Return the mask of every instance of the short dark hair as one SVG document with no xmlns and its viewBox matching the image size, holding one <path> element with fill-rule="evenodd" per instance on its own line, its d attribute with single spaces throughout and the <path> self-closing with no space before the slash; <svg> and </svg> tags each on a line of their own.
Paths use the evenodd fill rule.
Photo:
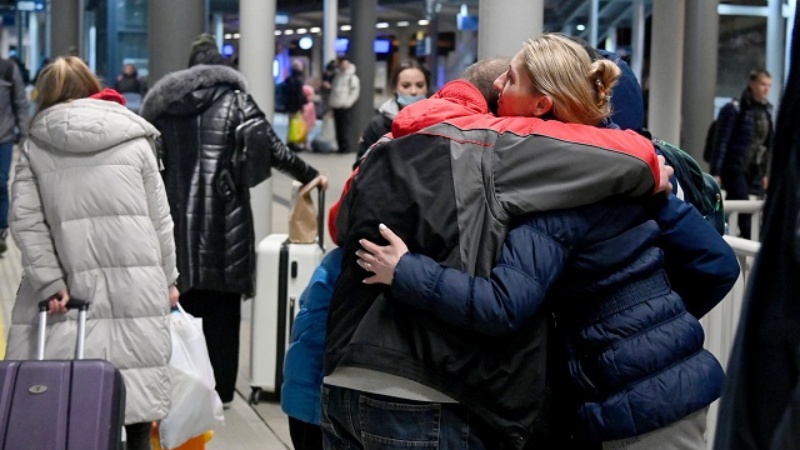
<svg viewBox="0 0 800 450">
<path fill-rule="evenodd" d="M 760 68 L 752 69 L 749 75 L 749 80 L 750 82 L 758 80 L 761 76 L 766 76 L 766 77 L 771 79 L 772 77 L 768 71 L 764 69 Z"/>
<path fill-rule="evenodd" d="M 486 100 L 490 110 L 496 114 L 499 97 L 499 93 L 494 87 L 494 81 L 502 74 L 507 71 L 510 65 L 511 57 L 497 57 L 481 60 L 471 65 L 462 73 L 461 77 L 476 86 Z"/>
</svg>

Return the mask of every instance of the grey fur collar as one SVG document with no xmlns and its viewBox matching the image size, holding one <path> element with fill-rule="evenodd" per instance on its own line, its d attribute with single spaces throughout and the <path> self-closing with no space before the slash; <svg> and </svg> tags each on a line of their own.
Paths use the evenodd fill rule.
<svg viewBox="0 0 800 450">
<path fill-rule="evenodd" d="M 157 82 L 149 91 L 143 101 L 141 108 L 140 115 L 148 121 L 152 121 L 167 109 L 172 103 L 181 99 L 186 95 L 195 90 L 220 84 L 230 84 L 244 91 L 247 90 L 246 80 L 239 72 L 232 68 L 221 65 L 198 65 L 191 68 L 170 73 Z"/>
</svg>

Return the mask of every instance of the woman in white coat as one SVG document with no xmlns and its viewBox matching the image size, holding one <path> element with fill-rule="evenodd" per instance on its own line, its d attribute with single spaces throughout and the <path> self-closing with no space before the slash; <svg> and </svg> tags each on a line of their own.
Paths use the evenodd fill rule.
<svg viewBox="0 0 800 450">
<path fill-rule="evenodd" d="M 171 305 L 177 304 L 175 253 L 172 222 L 153 143 L 159 132 L 145 120 L 127 110 L 121 96 L 113 90 L 102 90 L 98 80 L 78 57 L 59 58 L 42 72 L 36 85 L 42 99 L 19 158 L 12 190 L 11 233 L 22 254 L 23 278 L 13 310 L 7 353 L 8 359 L 30 359 L 35 357 L 37 302 L 48 299 L 53 320 L 49 322 L 45 356 L 49 359 L 67 359 L 73 356 L 76 329 L 74 318 L 64 307 L 71 296 L 89 301 L 85 357 L 107 359 L 121 370 L 127 390 L 125 420 L 128 449 L 150 449 L 150 423 L 165 416 L 169 409 L 170 378 L 167 366 L 172 348 L 167 319 Z"/>
</svg>

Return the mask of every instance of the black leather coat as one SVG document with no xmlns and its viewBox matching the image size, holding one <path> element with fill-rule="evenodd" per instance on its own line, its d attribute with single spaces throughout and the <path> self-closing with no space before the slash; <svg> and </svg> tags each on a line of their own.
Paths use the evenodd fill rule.
<svg viewBox="0 0 800 450">
<path fill-rule="evenodd" d="M 271 165 L 306 184 L 319 173 L 300 159 L 283 144 L 249 95 L 238 96 L 237 91 L 245 89 L 244 82 L 235 70 L 222 66 L 197 66 L 187 70 L 173 73 L 155 85 L 144 101 L 142 112 L 162 133 L 159 148 L 164 168 L 162 172 L 174 222 L 179 272 L 179 288 L 183 293 L 191 288 L 252 294 L 254 289 L 255 241 L 249 187 L 243 184 L 233 164 L 236 148 L 235 131 L 238 125 L 253 118 L 264 121 L 268 146 L 262 151 L 270 151 Z"/>
</svg>

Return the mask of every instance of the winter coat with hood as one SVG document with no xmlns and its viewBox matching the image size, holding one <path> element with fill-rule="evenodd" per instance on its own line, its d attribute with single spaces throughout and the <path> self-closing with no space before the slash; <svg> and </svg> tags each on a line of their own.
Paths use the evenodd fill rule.
<svg viewBox="0 0 800 450">
<path fill-rule="evenodd" d="M 343 249 L 342 270 L 330 304 L 325 351 L 325 376 L 332 374 L 339 367 L 356 367 L 399 376 L 431 388 L 453 398 L 487 422 L 504 440 L 494 448 L 522 448 L 528 440 L 542 438 L 545 432 L 547 399 L 544 372 L 539 362 L 546 343 L 546 327 L 530 327 L 510 340 L 490 339 L 444 322 L 433 316 L 394 301 L 385 287 L 360 282 L 369 275 L 354 261 L 361 237 L 382 243 L 377 224 L 384 223 L 405 240 L 411 252 L 421 252 L 446 265 L 480 275 L 488 274 L 497 256 L 511 218 L 528 212 L 551 210 L 591 203 L 612 194 L 649 195 L 660 182 L 653 145 L 639 134 L 530 118 L 490 116 L 487 103 L 476 87 L 462 79 L 445 85 L 436 95 L 403 108 L 392 124 L 396 139 L 375 145 L 368 153 L 340 204 L 338 218 L 333 210 L 330 215 L 337 222 L 338 242 Z"/>
<path fill-rule="evenodd" d="M 12 189 L 11 232 L 22 254 L 24 277 L 14 306 L 6 356 L 10 359 L 31 359 L 35 356 L 38 315 L 37 303 L 68 287 L 71 297 L 89 301 L 85 357 L 107 359 L 121 370 L 127 390 L 125 422 L 129 424 L 159 420 L 169 411 L 170 378 L 167 366 L 172 349 L 168 326 L 169 300 L 168 286 L 177 280 L 172 221 L 156 157 L 154 141 L 159 134 L 154 127 L 119 104 L 97 99 L 82 99 L 56 105 L 39 113 L 32 124 L 29 137 L 22 148 Z M 45 358 L 68 359 L 73 358 L 76 328 L 75 312 L 49 319 Z"/>
<path fill-rule="evenodd" d="M 356 74 L 356 66 L 351 63 L 345 70 L 337 69 L 336 73 L 333 80 L 331 93 L 329 99 L 329 107 L 335 109 L 347 109 L 352 107 L 358 99 L 360 92 L 360 82 L 359 78 Z"/>
<path fill-rule="evenodd" d="M 141 114 L 155 125 L 162 134 L 159 149 L 164 166 L 163 176 L 175 226 L 181 293 L 193 288 L 251 295 L 254 289 L 255 243 L 249 188 L 241 179 L 239 169 L 240 150 L 236 145 L 235 132 L 239 124 L 253 120 L 255 124 L 248 127 L 248 132 L 257 133 L 258 150 L 271 153 L 266 166 L 257 169 L 269 171 L 269 164 L 306 184 L 319 174 L 284 146 L 251 97 L 243 93 L 246 89 L 245 79 L 234 69 L 220 65 L 199 65 L 167 75 L 150 90 L 142 105 Z"/>
</svg>

